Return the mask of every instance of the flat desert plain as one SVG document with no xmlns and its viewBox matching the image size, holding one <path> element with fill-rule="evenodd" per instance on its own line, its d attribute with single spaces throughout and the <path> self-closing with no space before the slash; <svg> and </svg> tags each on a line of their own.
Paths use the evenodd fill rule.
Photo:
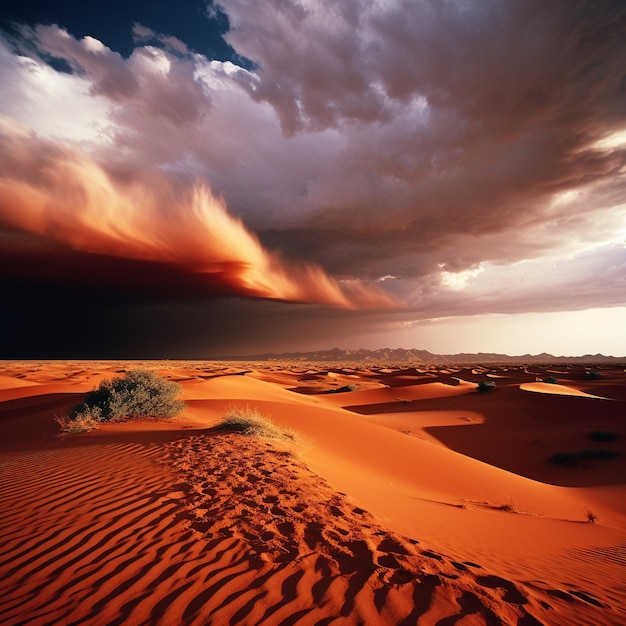
<svg viewBox="0 0 626 626">
<path fill-rule="evenodd" d="M 626 623 L 626 378 L 625 366 L 527 365 L 449 367 L 338 364 L 186 361 L 4 362 L 0 362 L 0 621 L 4 624 L 166 624 L 258 624 L 277 625 L 376 624 L 472 625 L 477 624 L 622 625 Z M 72 435 L 60 433 L 55 417 L 63 415 L 101 381 L 135 368 L 149 369 L 181 384 L 186 408 L 177 418 L 103 424 L 98 430 Z M 296 441 L 275 441 L 227 431 L 216 427 L 231 407 L 249 408 L 298 433 Z M 477 383 L 495 381 L 495 389 L 480 394 Z M 576 453 L 556 463 L 548 461 L 556 453 Z"/>
</svg>

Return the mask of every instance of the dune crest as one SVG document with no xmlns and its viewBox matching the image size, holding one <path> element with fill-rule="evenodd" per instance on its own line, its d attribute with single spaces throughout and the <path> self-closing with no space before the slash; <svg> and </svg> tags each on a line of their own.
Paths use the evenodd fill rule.
<svg viewBox="0 0 626 626">
<path fill-rule="evenodd" d="M 607 398 L 600 396 L 586 393 L 575 388 L 569 386 L 551 383 L 541 382 L 531 382 L 520 385 L 520 389 L 531 392 L 560 395 L 577 396 L 581 397 L 594 398 L 606 400 Z"/>
</svg>

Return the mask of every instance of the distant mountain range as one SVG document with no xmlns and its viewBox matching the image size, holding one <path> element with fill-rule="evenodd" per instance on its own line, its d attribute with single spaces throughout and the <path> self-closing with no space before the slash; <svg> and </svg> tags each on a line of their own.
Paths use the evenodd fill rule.
<svg viewBox="0 0 626 626">
<path fill-rule="evenodd" d="M 253 355 L 222 357 L 218 360 L 257 361 L 302 361 L 319 362 L 394 363 L 422 363 L 426 364 L 457 363 L 573 363 L 614 364 L 620 362 L 626 362 L 626 357 L 616 357 L 599 354 L 573 357 L 556 356 L 546 353 L 535 355 L 526 354 L 519 356 L 512 356 L 495 353 L 464 353 L 445 355 L 434 354 L 426 350 L 394 348 L 373 350 L 360 349 L 356 350 L 346 350 L 334 348 L 329 350 L 308 352 L 266 353 Z"/>
</svg>

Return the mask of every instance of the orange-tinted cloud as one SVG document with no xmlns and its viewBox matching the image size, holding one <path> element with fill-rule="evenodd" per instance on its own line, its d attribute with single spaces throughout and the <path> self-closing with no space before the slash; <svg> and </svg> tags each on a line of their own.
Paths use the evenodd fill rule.
<svg viewBox="0 0 626 626">
<path fill-rule="evenodd" d="M 266 250 L 241 221 L 230 214 L 223 200 L 215 196 L 206 184 L 177 188 L 165 175 L 152 173 L 126 179 L 109 173 L 93 159 L 78 151 L 36 136 L 5 118 L 0 125 L 1 162 L 3 175 L 0 179 L 0 222 L 4 228 L 37 236 L 41 240 L 50 240 L 79 252 L 170 266 L 206 279 L 207 289 L 215 284 L 230 294 L 295 302 L 319 303 L 344 308 L 384 308 L 398 306 L 399 302 L 379 288 L 358 283 L 344 286 L 324 272 L 322 268 L 312 264 L 288 262 L 277 252 Z"/>
</svg>

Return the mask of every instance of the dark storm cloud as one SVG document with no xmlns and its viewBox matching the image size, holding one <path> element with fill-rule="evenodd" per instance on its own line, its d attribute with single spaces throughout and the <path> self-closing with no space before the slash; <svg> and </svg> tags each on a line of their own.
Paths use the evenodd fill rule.
<svg viewBox="0 0 626 626">
<path fill-rule="evenodd" d="M 277 246 L 303 240 L 334 271 L 370 271 L 372 261 L 415 250 L 431 259 L 385 271 L 406 276 L 419 276 L 441 261 L 458 270 L 482 260 L 513 261 L 528 253 L 528 245 L 499 246 L 497 257 L 486 251 L 471 253 L 454 245 L 459 236 L 500 234 L 508 240 L 522 236 L 530 223 L 544 220 L 562 223 L 561 237 L 577 236 L 569 206 L 553 209 L 552 200 L 560 191 L 612 183 L 615 194 L 624 194 L 625 149 L 597 150 L 593 143 L 626 125 L 626 9 L 621 2 L 585 2 L 449 3 L 443 2 L 341 3 L 269 3 L 257 13 L 238 0 L 222 2 L 234 25 L 228 40 L 259 65 L 258 81 L 242 75 L 252 96 L 274 105 L 287 132 L 310 128 L 340 127 L 347 144 L 335 181 L 318 195 L 316 209 L 291 228 L 273 230 L 267 235 Z M 534 252 L 544 251 L 552 242 L 537 240 Z M 613 205 L 598 205 L 593 210 L 613 209 Z M 283 54 L 287 44 L 292 54 Z"/>
<path fill-rule="evenodd" d="M 260 81 L 248 83 L 255 97 L 273 102 L 290 130 L 307 125 L 332 125 L 343 119 L 365 120 L 394 118 L 400 106 L 417 97 L 424 97 L 433 110 L 453 114 L 462 111 L 468 122 L 474 119 L 513 134 L 530 121 L 540 121 L 569 102 L 575 114 L 592 102 L 619 109 L 613 96 L 623 91 L 623 40 L 626 12 L 621 1 L 488 2 L 395 2 L 351 1 L 339 4 L 331 2 L 268 1 L 259 11 L 241 0 L 225 0 L 220 3 L 228 13 L 233 28 L 226 38 L 260 67 Z M 612 122 L 622 119 L 623 110 L 615 110 Z"/>
</svg>

